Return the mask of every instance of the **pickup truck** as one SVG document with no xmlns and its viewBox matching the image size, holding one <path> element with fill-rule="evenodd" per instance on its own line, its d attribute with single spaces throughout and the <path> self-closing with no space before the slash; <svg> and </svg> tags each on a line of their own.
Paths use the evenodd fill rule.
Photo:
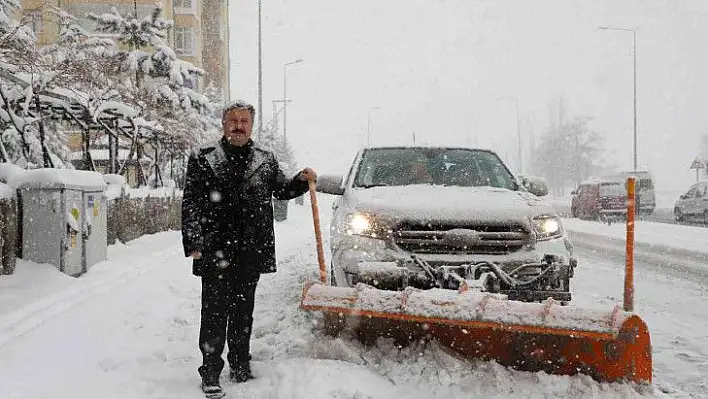
<svg viewBox="0 0 708 399">
<path fill-rule="evenodd" d="M 348 173 L 344 176 L 326 175 L 318 177 L 317 191 L 338 196 L 333 203 L 333 214 L 330 229 L 330 248 L 332 256 L 330 275 L 331 285 L 351 287 L 361 283 L 388 290 L 403 290 L 409 287 L 424 289 L 436 288 L 462 290 L 471 289 L 505 295 L 511 300 L 534 302 L 552 298 L 566 305 L 571 299 L 570 282 L 577 262 L 573 255 L 573 247 L 564 230 L 561 220 L 550 205 L 541 199 L 549 192 L 542 179 L 516 176 L 493 151 L 469 148 L 417 146 L 363 148 L 355 158 Z"/>
</svg>

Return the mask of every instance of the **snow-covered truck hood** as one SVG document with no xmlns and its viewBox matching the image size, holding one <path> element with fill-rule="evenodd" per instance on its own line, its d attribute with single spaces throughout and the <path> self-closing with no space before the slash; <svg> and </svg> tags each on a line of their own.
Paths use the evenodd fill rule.
<svg viewBox="0 0 708 399">
<path fill-rule="evenodd" d="M 440 222 L 473 221 L 481 223 L 498 223 L 526 221 L 534 217 L 544 215 L 555 215 L 554 209 L 547 203 L 527 192 L 488 187 L 473 187 L 412 185 L 411 186 L 389 187 L 356 188 L 350 191 L 354 211 L 371 213 L 379 217 L 391 220 L 427 220 Z"/>
</svg>

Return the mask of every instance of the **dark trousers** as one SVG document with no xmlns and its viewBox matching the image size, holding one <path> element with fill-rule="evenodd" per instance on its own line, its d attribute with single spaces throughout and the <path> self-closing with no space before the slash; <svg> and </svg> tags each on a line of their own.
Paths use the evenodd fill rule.
<svg viewBox="0 0 708 399">
<path fill-rule="evenodd" d="M 238 364 L 250 360 L 250 340 L 252 328 L 255 293 L 260 274 L 255 272 L 235 272 L 237 273 L 211 274 L 202 277 L 202 298 L 201 321 L 199 345 L 204 361 L 198 370 L 201 375 L 219 376 L 224 366 L 222 355 L 226 341 L 229 349 L 227 359 L 231 368 L 235 368 Z"/>
</svg>

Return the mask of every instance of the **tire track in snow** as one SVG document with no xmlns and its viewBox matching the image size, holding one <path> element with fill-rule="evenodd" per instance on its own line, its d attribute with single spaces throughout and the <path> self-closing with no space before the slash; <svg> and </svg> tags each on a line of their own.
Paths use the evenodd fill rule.
<svg viewBox="0 0 708 399">
<path fill-rule="evenodd" d="M 667 245 L 662 246 L 636 242 L 634 246 L 635 252 L 635 262 L 636 268 L 645 268 L 652 272 L 678 278 L 708 286 L 708 253 L 700 253 L 683 249 L 673 248 Z M 572 231 L 568 231 L 569 237 L 576 247 L 578 247 L 586 254 L 593 252 L 606 259 L 624 265 L 626 246 L 626 241 L 611 237 Z"/>
<path fill-rule="evenodd" d="M 15 340 L 2 351 L 0 383 L 12 398 L 38 397 L 47 398 L 146 398 L 200 397 L 196 369 L 198 365 L 199 287 L 198 279 L 190 275 L 189 261 L 179 251 L 179 233 L 170 232 L 163 236 L 170 241 L 161 242 L 160 238 L 147 240 L 148 248 L 127 248 L 138 255 L 121 257 L 121 261 L 100 271 L 110 272 L 117 266 L 136 268 L 148 262 L 149 266 L 143 267 L 144 273 L 131 275 L 139 278 L 121 281 L 112 289 L 90 297 L 21 337 Z M 145 252 L 152 248 L 166 248 L 157 252 Z"/>
<path fill-rule="evenodd" d="M 13 312 L 3 316 L 0 326 L 0 348 L 27 333 L 97 295 L 105 294 L 143 275 L 152 269 L 148 266 L 156 262 L 151 256 L 148 260 L 131 264 L 127 269 L 117 267 L 117 271 L 105 274 L 94 280 L 90 278 L 90 272 L 79 278 L 86 278 L 84 282 L 74 285 L 52 296 L 31 303 Z M 173 254 L 176 250 L 181 251 L 179 247 L 175 246 L 163 251 L 152 254 L 161 258 Z M 127 259 L 120 258 L 104 261 L 114 264 L 129 265 L 128 261 L 131 257 Z"/>
</svg>

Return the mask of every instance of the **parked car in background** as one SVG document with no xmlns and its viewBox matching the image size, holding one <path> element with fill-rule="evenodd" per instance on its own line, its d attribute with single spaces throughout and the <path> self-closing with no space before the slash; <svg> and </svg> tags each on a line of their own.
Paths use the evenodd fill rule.
<svg viewBox="0 0 708 399">
<path fill-rule="evenodd" d="M 704 181 L 693 184 L 688 191 L 677 199 L 674 206 L 674 215 L 677 222 L 692 221 L 697 221 L 708 224 L 708 182 Z"/>
<path fill-rule="evenodd" d="M 616 179 L 607 180 L 601 179 L 584 181 L 576 190 L 572 192 L 573 197 L 571 201 L 571 213 L 573 217 L 596 220 L 611 223 L 616 220 L 623 220 L 626 216 L 626 185 L 624 181 Z"/>
<path fill-rule="evenodd" d="M 626 182 L 626 179 L 631 176 L 635 177 L 637 181 L 636 200 L 636 206 L 637 214 L 641 216 L 647 216 L 652 214 L 656 206 L 655 188 L 654 187 L 653 178 L 650 172 L 646 171 L 628 171 L 626 172 L 621 172 L 617 174 L 603 177 L 603 180 L 621 180 Z"/>
</svg>

